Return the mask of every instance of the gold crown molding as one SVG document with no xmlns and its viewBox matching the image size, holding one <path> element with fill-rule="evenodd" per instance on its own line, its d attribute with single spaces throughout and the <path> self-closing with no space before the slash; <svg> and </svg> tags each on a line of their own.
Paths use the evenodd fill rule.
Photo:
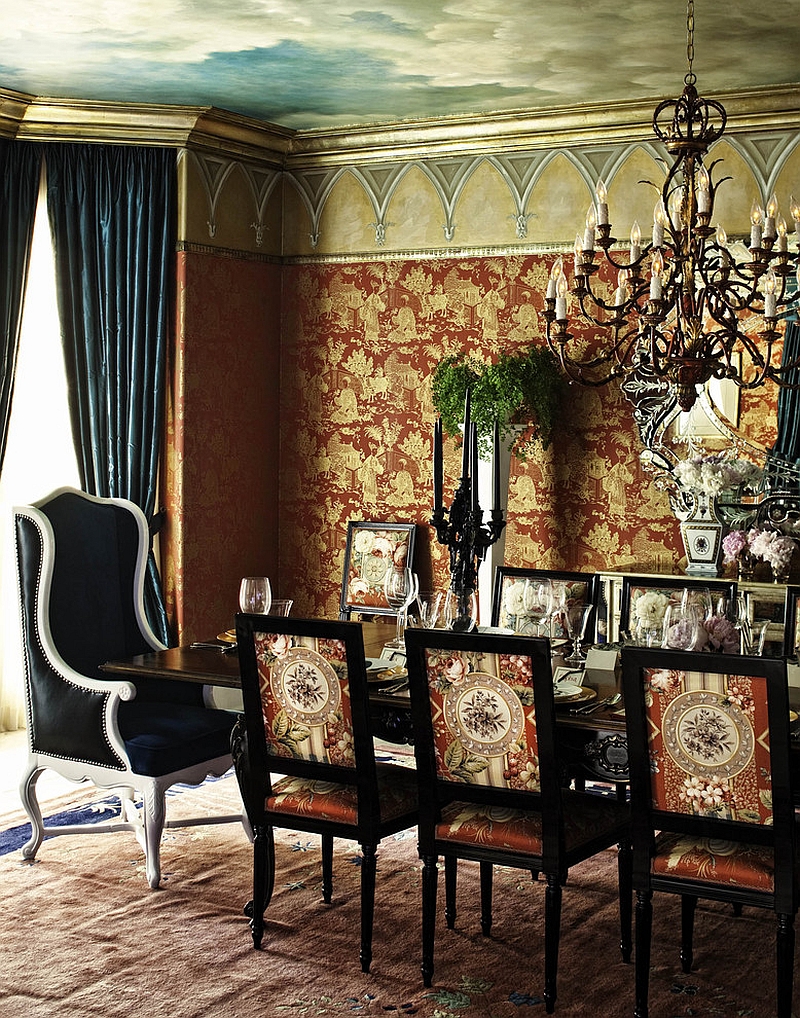
<svg viewBox="0 0 800 1018">
<path fill-rule="evenodd" d="M 13 138 L 17 136 L 19 125 L 25 114 L 26 109 L 34 99 L 34 96 L 23 93 L 0 89 L 0 137 Z"/>
<path fill-rule="evenodd" d="M 272 255 L 238 249 L 227 248 L 187 241 L 178 240 L 175 249 L 179 253 L 209 255 L 227 260 L 248 261 L 266 264 L 274 264 L 281 265 L 285 263 L 285 258 L 278 255 Z"/>
<path fill-rule="evenodd" d="M 658 98 L 560 107 L 551 109 L 475 116 L 459 116 L 434 120 L 304 131 L 298 131 L 292 138 L 286 164 L 288 170 L 319 168 L 354 162 L 426 159 L 470 155 L 514 152 L 542 148 L 558 148 L 643 142 L 652 139 L 652 117 Z M 715 94 L 713 98 L 725 105 L 728 115 L 726 133 L 800 129 L 800 84 L 789 84 L 745 91 Z"/>
<path fill-rule="evenodd" d="M 374 251 L 311 255 L 288 255 L 283 257 L 283 263 L 287 265 L 310 265 L 374 263 L 384 264 L 397 261 L 435 261 L 477 258 L 499 258 L 549 254 L 571 254 L 573 245 L 566 243 L 526 243 L 517 245 L 479 246 L 467 246 L 447 248 L 401 249 L 378 253 Z"/>
<path fill-rule="evenodd" d="M 14 106 L 16 129 L 13 136 L 25 140 L 157 145 L 177 147 L 241 157 L 277 168 L 282 167 L 293 132 L 275 125 L 268 124 L 212 107 L 189 107 L 173 105 L 131 104 L 38 97 L 21 97 Z M 0 90 L 0 114 L 15 94 Z"/>
</svg>

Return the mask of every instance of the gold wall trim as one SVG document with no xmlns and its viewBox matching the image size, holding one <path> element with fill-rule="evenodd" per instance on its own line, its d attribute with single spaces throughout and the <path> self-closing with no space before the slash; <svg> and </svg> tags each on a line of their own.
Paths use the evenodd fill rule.
<svg viewBox="0 0 800 1018">
<path fill-rule="evenodd" d="M 180 240 L 176 244 L 176 251 L 197 254 L 211 255 L 222 258 L 233 260 L 244 260 L 262 263 L 283 264 L 287 260 L 279 256 L 237 249 L 226 248 Z"/>
<path fill-rule="evenodd" d="M 451 248 L 354 252 L 343 254 L 300 255 L 284 257 L 283 262 L 288 265 L 315 264 L 348 264 L 370 262 L 388 263 L 393 261 L 438 260 L 492 257 L 519 257 L 552 253 L 572 253 L 571 244 L 553 244 L 521 244 L 517 246 L 482 246 Z"/>
</svg>

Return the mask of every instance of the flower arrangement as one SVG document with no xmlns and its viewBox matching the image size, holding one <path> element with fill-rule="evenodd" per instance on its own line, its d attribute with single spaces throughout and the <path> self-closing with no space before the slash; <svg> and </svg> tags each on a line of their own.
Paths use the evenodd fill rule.
<svg viewBox="0 0 800 1018">
<path fill-rule="evenodd" d="M 723 539 L 724 563 L 745 563 L 750 558 L 760 559 L 768 563 L 776 578 L 786 576 L 789 571 L 796 544 L 794 539 L 777 531 L 752 528 L 748 531 L 732 530 Z"/>
<path fill-rule="evenodd" d="M 720 453 L 697 455 L 678 462 L 674 468 L 674 474 L 681 487 L 691 491 L 702 491 L 711 496 L 716 496 L 727 490 L 735 489 L 741 486 L 752 488 L 759 482 L 762 476 L 762 469 L 750 461 L 735 457 L 730 450 Z"/>
</svg>

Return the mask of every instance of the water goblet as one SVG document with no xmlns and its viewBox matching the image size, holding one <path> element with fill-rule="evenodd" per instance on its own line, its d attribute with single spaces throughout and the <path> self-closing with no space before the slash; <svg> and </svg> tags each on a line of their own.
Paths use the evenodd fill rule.
<svg viewBox="0 0 800 1018">
<path fill-rule="evenodd" d="M 443 596 L 442 591 L 428 594 L 418 594 L 417 599 L 417 604 L 419 611 L 419 622 L 422 627 L 432 629 L 436 627 L 440 615 Z"/>
<path fill-rule="evenodd" d="M 245 577 L 241 580 L 239 592 L 239 607 L 242 612 L 257 614 L 268 614 L 272 603 L 272 596 L 270 580 L 266 577 Z"/>
<path fill-rule="evenodd" d="M 524 631 L 533 630 L 534 635 L 541 636 L 548 636 L 554 600 L 552 582 L 547 578 L 525 579 L 523 594 L 523 604 L 526 616 L 530 618 L 530 623 L 524 627 Z M 521 627 L 517 626 L 517 631 L 521 631 Z"/>
<path fill-rule="evenodd" d="M 586 655 L 582 652 L 581 644 L 585 637 L 587 625 L 593 609 L 592 604 L 574 603 L 565 607 L 562 612 L 562 616 L 566 632 L 573 643 L 572 651 L 564 659 L 565 664 L 571 665 L 582 664 L 586 659 Z"/>
<path fill-rule="evenodd" d="M 388 603 L 397 616 L 395 640 L 390 641 L 387 646 L 397 649 L 404 649 L 403 630 L 407 609 L 419 594 L 419 583 L 417 574 L 407 567 L 398 569 L 390 567 L 387 571 L 384 582 L 384 592 Z"/>
<path fill-rule="evenodd" d="M 699 640 L 702 608 L 694 603 L 682 600 L 681 604 L 673 602 L 667 605 L 664 616 L 661 640 L 661 647 L 684 650 L 691 650 L 696 648 Z"/>
<path fill-rule="evenodd" d="M 446 628 L 457 632 L 468 632 L 475 628 L 478 616 L 478 601 L 476 592 L 459 592 L 448 590 L 445 597 L 445 622 Z"/>
</svg>

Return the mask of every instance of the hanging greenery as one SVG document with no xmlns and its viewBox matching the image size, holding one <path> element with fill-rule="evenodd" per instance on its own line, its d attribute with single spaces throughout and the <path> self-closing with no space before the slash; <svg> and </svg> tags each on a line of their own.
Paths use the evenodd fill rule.
<svg viewBox="0 0 800 1018">
<path fill-rule="evenodd" d="M 448 356 L 439 363 L 432 377 L 432 393 L 434 405 L 441 418 L 444 432 L 451 436 L 459 435 L 463 421 L 466 390 L 470 388 L 471 418 L 477 425 L 479 450 L 483 456 L 491 452 L 495 420 L 499 425 L 501 437 L 520 459 L 524 459 L 538 441 L 544 449 L 549 447 L 567 385 L 567 381 L 556 359 L 546 347 L 531 346 L 514 354 L 502 353 L 495 362 L 485 363 L 475 357 L 460 353 Z"/>
</svg>

